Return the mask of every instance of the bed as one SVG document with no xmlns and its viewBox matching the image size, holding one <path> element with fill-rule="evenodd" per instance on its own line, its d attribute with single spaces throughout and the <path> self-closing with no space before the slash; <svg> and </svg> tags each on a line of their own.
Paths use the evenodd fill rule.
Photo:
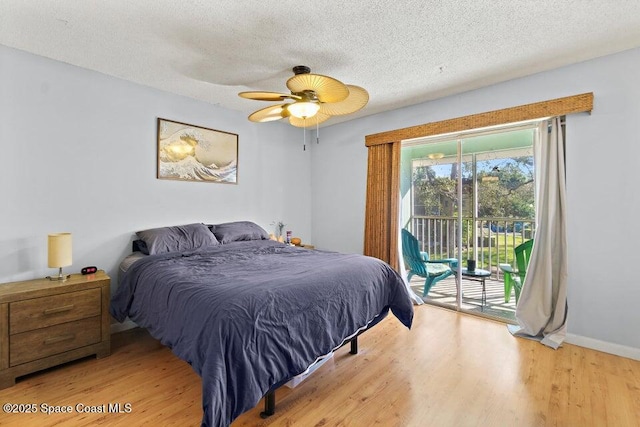
<svg viewBox="0 0 640 427">
<path fill-rule="evenodd" d="M 215 225 L 193 224 L 140 231 L 136 243 L 145 254 L 132 255 L 123 261 L 118 288 L 112 298 L 110 312 L 120 323 L 128 317 L 189 364 L 202 377 L 203 426 L 226 426 L 242 413 L 256 406 L 264 395 L 267 405 L 273 404 L 273 390 L 296 376 L 307 372 L 309 367 L 381 320 L 391 311 L 401 323 L 410 329 L 413 317 L 412 303 L 401 277 L 385 263 L 375 258 L 293 247 L 268 239 L 267 233 L 255 223 L 243 221 Z"/>
</svg>

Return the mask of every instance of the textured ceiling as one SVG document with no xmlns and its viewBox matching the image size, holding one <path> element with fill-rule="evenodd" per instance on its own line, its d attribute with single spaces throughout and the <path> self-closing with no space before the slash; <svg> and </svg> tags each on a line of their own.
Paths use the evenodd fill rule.
<svg viewBox="0 0 640 427">
<path fill-rule="evenodd" d="M 287 91 L 285 83 L 294 65 L 308 65 L 314 73 L 329 75 L 349 84 L 361 85 L 370 92 L 370 101 L 366 108 L 353 115 L 331 118 L 325 125 L 410 105 L 608 54 L 640 46 L 640 1 L 636 0 L 481 0 L 330 1 L 162 0 L 0 0 L 0 44 L 16 48 L 145 85 L 199 99 L 247 114 L 271 104 L 239 98 L 237 92 L 250 90 Z"/>
</svg>

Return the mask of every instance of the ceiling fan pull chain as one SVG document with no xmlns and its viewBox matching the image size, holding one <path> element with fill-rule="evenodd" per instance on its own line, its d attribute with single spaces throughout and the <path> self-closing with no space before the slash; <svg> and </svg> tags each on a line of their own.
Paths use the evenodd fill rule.
<svg viewBox="0 0 640 427">
<path fill-rule="evenodd" d="M 306 122 L 306 120 L 307 119 L 303 118 L 303 125 L 302 130 L 303 128 L 303 151 L 306 151 L 306 126 L 305 128 Z"/>
<path fill-rule="evenodd" d="M 319 144 L 319 124 L 316 120 L 316 143 Z"/>
</svg>

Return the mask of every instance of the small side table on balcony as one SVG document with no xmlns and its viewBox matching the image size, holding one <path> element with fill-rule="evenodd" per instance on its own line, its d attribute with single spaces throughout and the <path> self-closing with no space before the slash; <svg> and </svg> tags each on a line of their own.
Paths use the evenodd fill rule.
<svg viewBox="0 0 640 427">
<path fill-rule="evenodd" d="M 462 268 L 461 273 L 462 277 L 472 281 L 476 281 L 482 283 L 482 295 L 481 300 L 483 309 L 486 304 L 486 290 L 485 281 L 487 277 L 490 277 L 491 273 L 487 270 L 477 268 L 472 271 L 468 271 L 467 268 Z M 452 268 L 453 273 L 457 279 L 457 268 L 453 267 Z"/>
</svg>

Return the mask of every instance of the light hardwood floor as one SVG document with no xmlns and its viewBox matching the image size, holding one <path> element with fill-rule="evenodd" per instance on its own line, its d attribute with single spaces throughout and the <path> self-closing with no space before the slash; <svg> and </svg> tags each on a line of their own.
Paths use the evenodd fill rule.
<svg viewBox="0 0 640 427">
<path fill-rule="evenodd" d="M 554 351 L 536 342 L 512 337 L 503 324 L 430 306 L 416 307 L 414 327 L 409 331 L 391 316 L 360 337 L 359 354 L 353 357 L 345 346 L 309 379 L 293 390 L 284 387 L 277 391 L 277 413 L 267 421 L 259 418 L 262 402 L 235 421 L 233 426 L 518 426 L 640 426 L 640 362 L 570 345 Z M 191 369 L 142 330 L 138 329 L 113 335 L 112 356 L 102 359 L 89 358 L 22 378 L 14 387 L 0 391 L 0 403 L 66 405 L 106 405 L 110 403 L 131 403 L 131 412 L 119 414 L 0 414 L 0 426 L 78 426 L 199 425 L 201 414 L 200 379 Z"/>
</svg>

